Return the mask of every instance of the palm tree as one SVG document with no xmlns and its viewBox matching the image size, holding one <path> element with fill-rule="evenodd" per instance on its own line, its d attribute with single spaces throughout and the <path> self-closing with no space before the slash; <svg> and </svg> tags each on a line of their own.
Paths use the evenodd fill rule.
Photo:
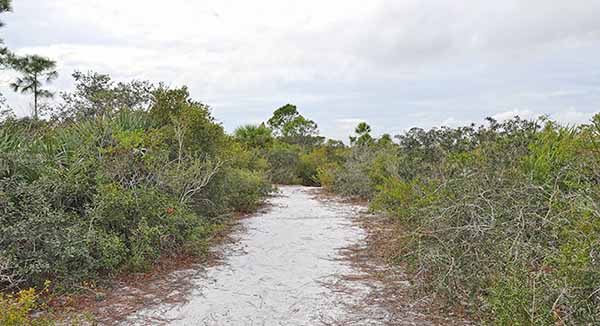
<svg viewBox="0 0 600 326">
<path fill-rule="evenodd" d="M 14 69 L 23 75 L 14 82 L 9 85 L 15 92 L 30 93 L 34 95 L 34 119 L 38 120 L 38 98 L 50 98 L 54 94 L 47 90 L 41 88 L 43 82 L 50 82 L 57 78 L 58 74 L 55 69 L 56 67 L 56 63 L 50 59 L 36 55 L 31 55 L 15 59 Z"/>
<path fill-rule="evenodd" d="M 252 148 L 267 148 L 273 143 L 273 139 L 272 130 L 263 123 L 259 125 L 252 125 L 250 124 L 239 127 L 235 130 L 234 135 L 239 141 L 247 145 Z"/>
</svg>

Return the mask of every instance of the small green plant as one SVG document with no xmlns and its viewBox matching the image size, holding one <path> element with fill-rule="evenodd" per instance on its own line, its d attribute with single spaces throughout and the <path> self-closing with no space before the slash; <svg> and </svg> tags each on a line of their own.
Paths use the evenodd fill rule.
<svg viewBox="0 0 600 326">
<path fill-rule="evenodd" d="M 6 294 L 0 293 L 0 325 L 9 326 L 21 326 L 25 325 L 38 326 L 47 326 L 54 325 L 55 320 L 49 315 L 43 315 L 35 318 L 31 316 L 32 312 L 39 309 L 45 309 L 45 305 L 41 303 L 40 296 L 43 295 L 48 294 L 49 290 L 50 282 L 46 281 L 44 288 L 40 291 L 37 291 L 33 288 L 22 290 L 14 294 Z"/>
</svg>

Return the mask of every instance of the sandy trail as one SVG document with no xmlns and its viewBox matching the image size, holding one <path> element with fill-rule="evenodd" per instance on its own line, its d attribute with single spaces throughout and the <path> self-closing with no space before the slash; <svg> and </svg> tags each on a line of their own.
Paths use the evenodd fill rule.
<svg viewBox="0 0 600 326">
<path fill-rule="evenodd" d="M 144 324 L 161 322 L 170 325 L 315 325 L 346 324 L 350 321 L 351 307 L 372 289 L 359 282 L 349 286 L 339 287 L 340 275 L 358 275 L 362 273 L 341 257 L 341 249 L 359 243 L 365 236 L 364 232 L 353 220 L 364 207 L 315 199 L 315 189 L 295 186 L 283 186 L 277 195 L 269 200 L 270 210 L 242 220 L 242 227 L 232 235 L 238 240 L 215 249 L 224 251 L 224 263 L 207 269 L 193 280 L 193 289 L 186 303 L 174 305 L 164 304 L 143 310 L 126 320 L 124 324 Z M 373 325 L 375 319 L 368 322 Z M 361 318 L 363 324 L 366 320 Z"/>
</svg>

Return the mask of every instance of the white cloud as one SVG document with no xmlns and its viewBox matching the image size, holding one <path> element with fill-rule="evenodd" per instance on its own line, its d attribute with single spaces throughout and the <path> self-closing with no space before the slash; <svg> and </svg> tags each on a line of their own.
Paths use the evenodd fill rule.
<svg viewBox="0 0 600 326">
<path fill-rule="evenodd" d="M 341 119 L 336 119 L 335 124 L 336 132 L 337 134 L 335 138 L 346 140 L 347 137 L 354 134 L 354 131 L 358 124 L 365 121 L 364 119 L 356 118 L 345 118 Z"/>
<path fill-rule="evenodd" d="M 599 109 L 593 112 L 584 112 L 578 111 L 574 108 L 570 108 L 570 109 L 550 115 L 552 116 L 550 117 L 565 124 L 571 125 L 575 125 L 590 122 L 591 118 L 600 111 Z"/>
<path fill-rule="evenodd" d="M 502 121 L 508 120 L 513 118 L 517 116 L 523 119 L 528 119 L 526 120 L 534 119 L 542 115 L 543 114 L 536 113 L 530 110 L 524 110 L 514 109 L 516 110 L 511 110 L 498 113 L 491 116 L 494 119 L 501 122 Z"/>
</svg>

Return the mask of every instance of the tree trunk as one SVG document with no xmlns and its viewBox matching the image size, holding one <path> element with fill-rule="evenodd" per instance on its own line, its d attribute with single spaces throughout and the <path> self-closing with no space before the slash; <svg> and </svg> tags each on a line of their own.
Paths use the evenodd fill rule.
<svg viewBox="0 0 600 326">
<path fill-rule="evenodd" d="M 38 121 L 38 107 L 37 109 L 38 103 L 38 97 L 37 86 L 34 85 L 34 120 Z"/>
<path fill-rule="evenodd" d="M 34 120 L 38 121 L 38 99 L 37 80 L 37 74 L 34 74 L 34 86 L 33 84 L 34 89 L 33 93 L 34 97 Z"/>
</svg>

